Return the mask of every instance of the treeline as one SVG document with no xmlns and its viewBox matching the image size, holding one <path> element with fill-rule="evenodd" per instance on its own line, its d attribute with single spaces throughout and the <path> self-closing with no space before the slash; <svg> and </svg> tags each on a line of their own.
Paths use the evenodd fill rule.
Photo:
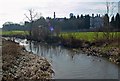
<svg viewBox="0 0 120 81">
<path fill-rule="evenodd" d="M 17 30 L 24 30 L 22 31 L 27 30 L 31 30 L 29 29 L 33 28 L 33 29 L 40 26 L 44 27 L 48 27 L 48 25 L 44 17 L 42 17 L 38 19 L 33 21 L 34 22 L 29 23 L 31 22 L 25 21 L 23 25 L 17 24 L 18 23 L 9 22 L 5 22 L 3 25 L 2 29 L 6 31 Z M 32 23 L 32 27 L 31 26 Z"/>
<path fill-rule="evenodd" d="M 61 28 L 62 31 L 68 30 L 72 31 L 76 30 L 81 31 L 87 30 L 85 31 L 109 31 L 107 30 L 112 31 L 120 31 L 120 14 L 117 13 L 114 17 L 113 15 L 111 19 L 108 15 L 109 14 L 106 14 L 103 16 L 102 17 L 98 16 L 92 17 L 88 15 L 82 16 L 84 15 L 78 16 L 80 15 L 75 16 L 71 16 L 71 17 L 67 19 L 68 18 L 61 19 L 57 18 L 59 19 L 50 19 L 49 17 L 50 22 L 53 26 L 53 27 L 57 28 Z M 91 24 L 90 26 L 91 22 L 91 18 L 95 19 L 93 23 L 95 24 L 96 23 L 100 23 L 98 24 L 102 26 L 99 27 L 95 26 L 97 27 L 92 27 L 92 30 L 91 28 Z M 99 19 L 102 19 L 102 21 L 101 23 Z M 97 17 L 99 18 L 96 18 Z"/>
<path fill-rule="evenodd" d="M 72 16 L 69 18 L 58 18 L 54 19 L 48 18 L 49 19 L 52 26 L 56 28 L 60 28 L 62 31 L 69 30 L 73 30 L 71 31 L 76 30 L 85 29 L 89 29 L 90 27 L 90 16 L 88 15 L 83 16 L 82 14 L 79 18 L 79 16 L 78 14 L 76 18 L 76 16 Z"/>
<path fill-rule="evenodd" d="M 3 30 L 10 30 L 8 31 L 13 30 L 30 30 L 32 26 L 32 28 L 41 27 L 39 26 L 45 27 L 49 29 L 52 26 L 54 29 L 63 31 L 67 31 L 71 30 L 70 31 L 82 30 L 86 29 L 84 30 L 89 30 L 90 28 L 90 26 L 91 22 L 90 22 L 92 17 L 88 15 L 82 16 L 84 15 L 79 16 L 79 15 L 76 16 L 72 15 L 72 16 L 69 17 L 71 18 L 52 18 L 48 17 L 45 19 L 44 17 L 38 18 L 40 19 L 35 20 L 32 22 L 31 23 L 26 21 L 24 24 L 25 25 L 22 25 L 14 23 L 8 22 L 4 24 L 3 25 Z M 101 17 L 103 20 L 103 27 L 98 28 L 98 30 L 103 31 L 105 30 L 103 29 L 109 27 L 107 28 L 111 31 L 119 31 L 120 29 L 120 14 L 117 13 L 117 14 L 110 19 L 111 18 L 107 15 L 109 14 L 105 14 L 105 16 Z M 97 29 L 97 27 L 94 27 L 93 30 Z M 97 20 L 93 21 L 96 22 L 97 22 Z"/>
<path fill-rule="evenodd" d="M 32 28 L 39 27 L 39 26 L 48 27 L 48 28 L 52 26 L 54 29 L 59 29 L 64 31 L 65 29 L 65 31 L 68 30 L 72 30 L 85 29 L 89 29 L 90 25 L 90 16 L 88 15 L 83 16 L 82 14 L 80 18 L 79 15 L 77 17 L 73 16 L 72 16 L 69 18 L 59 18 L 53 19 L 55 18 L 49 18 L 49 17 L 45 19 L 44 17 L 39 18 L 39 19 L 34 21 L 30 23 L 26 21 L 25 21 L 24 25 L 16 24 L 11 22 L 7 22 L 4 24 L 3 25 L 3 30 L 9 30 L 7 31 L 14 30 L 30 30 L 31 26 L 32 23 Z M 49 22 L 46 21 L 49 20 Z"/>
<path fill-rule="evenodd" d="M 120 14 L 117 13 L 115 17 L 113 16 L 112 16 L 110 24 L 110 26 L 112 30 L 116 30 L 120 31 Z M 109 17 L 108 16 L 108 18 L 109 18 Z"/>
<path fill-rule="evenodd" d="M 20 30 L 22 31 L 26 30 L 29 30 L 29 28 L 24 26 L 25 25 L 21 25 L 16 23 L 11 22 L 7 22 L 3 24 L 2 30 L 5 31 Z"/>
</svg>

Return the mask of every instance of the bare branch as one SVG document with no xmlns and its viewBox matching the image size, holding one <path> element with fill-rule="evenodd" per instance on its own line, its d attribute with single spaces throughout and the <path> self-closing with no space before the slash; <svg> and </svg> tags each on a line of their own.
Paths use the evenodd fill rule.
<svg viewBox="0 0 120 81">
<path fill-rule="evenodd" d="M 111 3 L 107 1 L 106 3 L 107 13 L 108 14 L 109 14 L 110 4 Z"/>
<path fill-rule="evenodd" d="M 33 21 L 32 13 L 32 9 L 29 10 L 30 17 L 30 21 Z"/>
<path fill-rule="evenodd" d="M 37 13 L 32 17 L 35 18 L 38 14 Z"/>
<path fill-rule="evenodd" d="M 115 2 L 111 2 L 111 11 L 110 18 L 112 16 L 115 8 L 116 7 Z"/>
<path fill-rule="evenodd" d="M 115 2 L 112 2 L 106 1 L 106 5 L 107 13 L 110 17 L 113 15 L 115 7 L 116 7 Z"/>
<path fill-rule="evenodd" d="M 27 15 L 25 14 L 24 14 L 29 21 L 31 21 Z"/>
</svg>

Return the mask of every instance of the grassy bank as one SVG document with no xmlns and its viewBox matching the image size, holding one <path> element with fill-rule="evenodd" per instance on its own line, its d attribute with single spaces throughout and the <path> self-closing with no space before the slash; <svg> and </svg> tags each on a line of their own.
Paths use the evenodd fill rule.
<svg viewBox="0 0 120 81">
<path fill-rule="evenodd" d="M 56 41 L 60 41 L 56 43 L 59 43 L 55 45 L 60 45 L 66 47 L 66 48 L 70 48 L 72 49 L 77 48 L 76 50 L 80 51 L 79 50 L 79 49 L 83 51 L 86 54 L 90 55 L 103 57 L 107 58 L 111 61 L 115 63 L 120 64 L 120 45 L 119 43 L 120 39 L 118 39 L 120 36 L 120 32 L 110 32 L 110 36 L 113 36 L 113 39 L 108 40 L 110 41 L 104 39 L 103 35 L 105 34 L 102 32 L 62 32 L 58 35 L 63 38 L 61 38 L 58 40 Z M 58 39 L 56 38 L 48 38 L 51 42 L 49 43 L 54 43 L 54 41 L 52 41 Z M 116 33 L 118 37 L 116 40 Z M 96 34 L 97 36 L 97 41 L 96 38 Z M 16 33 L 15 31 L 14 33 Z M 22 33 L 24 33 L 23 31 Z"/>
<path fill-rule="evenodd" d="M 2 31 L 0 31 L 0 35 L 2 35 Z"/>
<path fill-rule="evenodd" d="M 65 39 L 70 39 L 68 38 L 72 37 L 76 39 L 84 40 L 88 41 L 92 42 L 90 41 L 94 41 L 97 40 L 95 39 L 100 40 L 104 38 L 104 33 L 102 32 L 62 32 L 58 35 L 61 36 Z M 11 36 L 14 35 L 23 35 L 21 36 L 29 35 L 29 32 L 27 31 L 3 31 L 1 32 L 0 33 L 0 34 L 5 35 Z M 120 32 L 110 32 L 110 36 L 113 36 L 114 39 L 116 36 L 116 35 L 120 37 Z"/>
<path fill-rule="evenodd" d="M 76 39 L 85 40 L 89 41 L 93 41 L 96 40 L 97 37 L 97 40 L 105 38 L 104 37 L 103 38 L 104 34 L 103 32 L 61 32 L 59 36 L 61 36 L 66 39 L 70 39 L 68 38 L 73 37 Z M 120 37 L 120 32 L 110 32 L 110 35 L 113 35 L 114 38 L 116 34 Z"/>
<path fill-rule="evenodd" d="M 0 28 L 0 34 L 2 34 L 2 28 Z"/>
<path fill-rule="evenodd" d="M 63 43 L 62 41 L 63 46 L 67 47 L 68 48 L 73 48 L 71 49 L 77 48 L 76 51 L 79 51 L 80 50 L 86 54 L 89 55 L 95 56 L 102 57 L 106 58 L 112 62 L 118 64 L 120 64 L 120 42 L 119 44 L 120 38 L 120 32 L 110 32 L 109 34 L 110 38 L 109 36 L 110 39 L 108 41 L 104 35 L 106 33 L 100 32 L 62 32 L 60 35 L 61 38 L 62 36 Z"/>
</svg>

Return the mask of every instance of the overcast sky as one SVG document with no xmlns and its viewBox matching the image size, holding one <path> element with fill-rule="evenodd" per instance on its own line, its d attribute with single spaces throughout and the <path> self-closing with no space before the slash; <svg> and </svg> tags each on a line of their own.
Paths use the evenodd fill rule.
<svg viewBox="0 0 120 81">
<path fill-rule="evenodd" d="M 19 23 L 24 21 L 27 20 L 27 19 L 24 14 L 28 14 L 28 9 L 32 9 L 31 8 L 35 10 L 35 12 L 42 13 L 42 16 L 46 17 L 50 16 L 48 17 L 53 17 L 53 13 L 56 12 L 56 17 L 69 17 L 70 12 L 71 13 L 74 13 L 74 15 L 81 14 L 89 14 L 91 15 L 93 13 L 97 14 L 98 13 L 102 14 L 102 15 L 106 13 L 106 6 L 105 4 L 106 0 L 0 0 L 0 27 L 2 27 L 2 23 L 3 24 L 8 21 L 15 22 L 15 23 Z M 120 0 L 107 0 L 109 1 L 116 2 L 120 1 Z M 117 8 L 116 6 L 115 13 L 117 13 Z"/>
</svg>

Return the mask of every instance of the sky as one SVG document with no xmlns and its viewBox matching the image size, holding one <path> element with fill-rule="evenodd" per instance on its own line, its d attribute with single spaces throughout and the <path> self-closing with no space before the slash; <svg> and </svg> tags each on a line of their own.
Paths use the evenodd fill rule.
<svg viewBox="0 0 120 81">
<path fill-rule="evenodd" d="M 102 15 L 106 13 L 106 7 L 105 3 L 107 0 L 0 0 L 0 29 L 4 23 L 10 21 L 8 22 L 20 23 L 25 21 L 29 21 L 28 20 L 25 16 L 24 14 L 29 15 L 28 10 L 30 9 L 34 9 L 34 12 L 36 12 L 42 16 L 47 17 L 48 17 L 48 16 L 53 18 L 53 14 L 54 12 L 56 13 L 56 17 L 69 17 L 69 14 L 72 13 L 75 15 L 88 14 L 92 15 L 90 14 L 94 13 L 95 14 L 100 14 Z M 120 0 L 108 0 L 110 2 L 117 2 L 120 1 Z M 117 7 L 115 7 L 114 12 L 115 13 L 117 13 Z M 114 4 L 117 5 L 116 3 Z"/>
</svg>

